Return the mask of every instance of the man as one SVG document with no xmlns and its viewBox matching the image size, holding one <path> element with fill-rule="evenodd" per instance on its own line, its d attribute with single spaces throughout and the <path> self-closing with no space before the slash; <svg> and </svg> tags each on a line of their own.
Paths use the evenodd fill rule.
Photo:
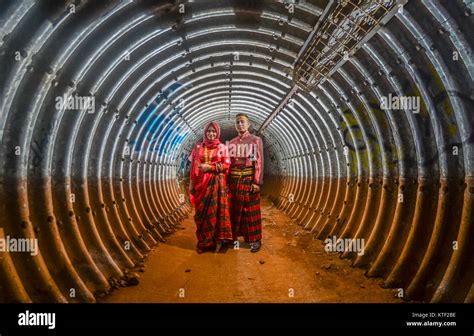
<svg viewBox="0 0 474 336">
<path fill-rule="evenodd" d="M 260 188 L 263 182 L 263 144 L 261 138 L 252 134 L 248 131 L 250 124 L 249 117 L 245 114 L 241 113 L 236 116 L 235 125 L 239 135 L 229 142 L 229 153 L 231 160 L 229 179 L 229 187 L 231 196 L 230 207 L 230 216 L 234 240 L 237 240 L 238 236 L 243 236 L 246 243 L 250 243 L 252 253 L 259 251 L 261 247 L 262 232 L 260 205 Z"/>
</svg>

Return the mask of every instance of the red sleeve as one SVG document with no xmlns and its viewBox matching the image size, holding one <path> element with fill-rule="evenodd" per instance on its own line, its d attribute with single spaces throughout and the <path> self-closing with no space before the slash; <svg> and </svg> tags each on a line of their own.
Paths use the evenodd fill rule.
<svg viewBox="0 0 474 336">
<path fill-rule="evenodd" d="M 223 147 L 222 163 L 223 165 L 223 172 L 227 172 L 230 166 L 230 157 L 228 148 L 225 144 Z"/>
<path fill-rule="evenodd" d="M 264 184 L 263 183 L 263 166 L 264 162 L 263 151 L 263 143 L 260 137 L 258 137 L 256 143 L 257 141 L 257 147 L 255 163 L 255 168 L 254 183 L 260 185 Z"/>
</svg>

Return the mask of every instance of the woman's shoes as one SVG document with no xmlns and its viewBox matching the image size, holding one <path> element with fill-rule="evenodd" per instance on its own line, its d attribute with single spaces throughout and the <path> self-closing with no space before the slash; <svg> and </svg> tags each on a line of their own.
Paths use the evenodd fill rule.
<svg viewBox="0 0 474 336">
<path fill-rule="evenodd" d="M 228 241 L 217 240 L 216 245 L 214 252 L 217 253 L 219 252 L 224 245 L 228 243 Z M 207 251 L 211 250 L 212 247 L 208 246 L 210 247 L 204 248 L 197 247 L 196 250 L 198 254 L 201 254 Z"/>
</svg>

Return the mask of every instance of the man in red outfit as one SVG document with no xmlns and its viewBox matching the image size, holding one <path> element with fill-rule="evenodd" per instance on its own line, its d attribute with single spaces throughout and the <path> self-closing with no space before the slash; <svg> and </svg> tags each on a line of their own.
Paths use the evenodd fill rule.
<svg viewBox="0 0 474 336">
<path fill-rule="evenodd" d="M 260 188 L 263 183 L 263 144 L 261 138 L 249 132 L 250 122 L 247 115 L 241 113 L 236 116 L 235 125 L 239 135 L 229 142 L 229 154 L 231 161 L 229 176 L 229 187 L 231 196 L 230 211 L 230 215 L 234 240 L 237 240 L 238 236 L 243 236 L 246 243 L 250 243 L 251 247 L 251 252 L 257 252 L 261 249 L 262 230 L 260 204 Z"/>
</svg>

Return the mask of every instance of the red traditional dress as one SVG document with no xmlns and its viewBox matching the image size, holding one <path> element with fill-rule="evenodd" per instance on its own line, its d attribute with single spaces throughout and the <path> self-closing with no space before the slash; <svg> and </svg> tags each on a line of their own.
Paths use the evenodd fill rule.
<svg viewBox="0 0 474 336">
<path fill-rule="evenodd" d="M 194 193 L 190 194 L 190 198 L 191 202 L 195 208 L 195 216 L 197 243 L 198 250 L 203 250 L 215 247 L 218 240 L 232 240 L 232 232 L 229 213 L 227 189 L 226 182 L 230 162 L 227 147 L 219 141 L 220 129 L 217 123 L 212 122 L 204 129 L 204 141 L 197 144 L 190 155 L 189 160 L 191 161 L 190 180 L 190 184 L 194 184 Z M 207 129 L 212 125 L 217 133 L 216 140 L 207 140 L 206 135 Z M 200 163 L 211 164 L 212 170 L 204 173 L 199 167 Z"/>
<path fill-rule="evenodd" d="M 261 138 L 248 132 L 238 136 L 230 141 L 228 150 L 231 158 L 231 162 L 229 178 L 230 200 L 230 212 L 234 241 L 239 236 L 243 236 L 246 243 L 251 243 L 260 241 L 262 237 L 262 230 L 260 204 L 260 193 L 251 191 L 252 184 L 256 184 L 260 186 L 263 184 L 263 144 Z"/>
</svg>

